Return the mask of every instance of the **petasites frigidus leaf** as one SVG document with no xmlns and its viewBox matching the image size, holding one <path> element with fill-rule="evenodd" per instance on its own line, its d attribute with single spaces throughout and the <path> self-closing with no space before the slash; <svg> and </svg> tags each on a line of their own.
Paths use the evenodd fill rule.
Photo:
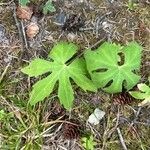
<svg viewBox="0 0 150 150">
<path fill-rule="evenodd" d="M 95 83 L 98 88 L 103 88 L 103 90 L 110 93 L 114 93 L 121 92 L 123 87 L 128 90 L 132 88 L 132 87 L 136 85 L 140 78 L 140 76 L 135 73 L 135 71 L 139 71 L 140 67 L 141 59 L 141 52 L 142 48 L 141 47 L 138 43 L 134 42 L 129 43 L 127 46 L 123 47 L 119 45 L 104 42 L 98 49 L 94 51 L 89 50 L 84 54 L 86 61 L 88 70 L 94 83 Z"/>
<path fill-rule="evenodd" d="M 75 45 L 71 43 L 61 42 L 54 46 L 49 55 L 49 56 L 52 60 L 53 61 L 49 61 L 38 59 L 33 60 L 30 64 L 30 65 L 21 70 L 23 71 L 22 72 L 27 74 L 30 76 L 37 76 L 43 74 L 50 71 L 50 75 L 34 84 L 33 87 L 30 98 L 30 105 L 34 105 L 38 102 L 44 100 L 44 98 L 48 96 L 52 92 L 55 85 L 57 81 L 59 86 L 58 89 L 58 96 L 61 104 L 63 104 L 65 108 L 69 110 L 72 106 L 74 97 L 74 93 L 71 84 L 70 79 L 71 79 L 80 87 L 85 91 L 87 90 L 96 92 L 97 90 L 96 86 L 93 83 L 86 75 L 87 72 L 85 63 L 84 59 L 78 58 L 70 62 L 71 63 L 68 62 L 73 56 L 77 51 L 78 47 Z"/>
<path fill-rule="evenodd" d="M 142 99 L 144 100 L 137 105 L 140 106 L 150 105 L 150 86 L 147 85 L 143 83 L 139 84 L 137 86 L 139 90 L 137 91 L 131 91 L 129 92 L 131 96 L 137 99 L 141 99 L 142 101 Z"/>
</svg>

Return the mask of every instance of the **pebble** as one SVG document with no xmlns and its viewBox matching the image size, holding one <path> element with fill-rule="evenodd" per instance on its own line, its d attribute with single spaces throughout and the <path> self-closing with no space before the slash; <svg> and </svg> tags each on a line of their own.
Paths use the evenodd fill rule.
<svg viewBox="0 0 150 150">
<path fill-rule="evenodd" d="M 73 33 L 69 33 L 67 36 L 68 41 L 69 41 L 73 42 L 77 37 L 77 35 Z"/>
<path fill-rule="evenodd" d="M 65 13 L 61 12 L 63 13 L 58 14 L 55 18 L 55 19 L 54 23 L 58 25 L 63 26 L 64 25 L 66 20 L 66 16 Z"/>
</svg>

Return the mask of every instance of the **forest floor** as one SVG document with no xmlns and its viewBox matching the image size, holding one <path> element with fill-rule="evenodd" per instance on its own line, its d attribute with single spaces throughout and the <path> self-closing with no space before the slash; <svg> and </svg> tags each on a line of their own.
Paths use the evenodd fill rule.
<svg viewBox="0 0 150 150">
<path fill-rule="evenodd" d="M 34 13 L 31 19 L 37 23 L 40 28 L 39 33 L 32 40 L 25 35 L 26 27 L 30 21 L 22 20 L 17 17 L 16 12 L 17 2 L 12 0 L 0 0 L 0 150 L 36 150 L 40 149 L 47 150 L 80 150 L 84 149 L 81 138 L 88 135 L 92 135 L 95 143 L 94 150 L 150 150 L 150 106 L 138 107 L 138 101 L 133 100 L 133 103 L 125 105 L 114 104 L 113 94 L 108 94 L 100 90 L 96 93 L 90 92 L 86 93 L 74 85 L 75 93 L 75 97 L 73 109 L 69 112 L 64 109 L 59 103 L 56 90 L 47 98 L 43 102 L 39 103 L 33 108 L 28 105 L 29 96 L 33 83 L 39 79 L 29 78 L 19 71 L 33 59 L 37 57 L 46 59 L 48 54 L 56 42 L 65 41 L 72 42 L 78 45 L 80 49 L 79 54 L 85 49 L 92 48 L 96 48 L 105 41 L 118 43 L 124 45 L 131 41 L 137 41 L 143 48 L 142 54 L 141 77 L 140 82 L 145 83 L 150 75 L 150 0 L 135 0 L 136 6 L 132 8 L 129 7 L 128 0 L 55 0 L 54 5 L 57 11 L 44 15 L 39 13 L 39 9 L 46 0 L 37 0 L 33 2 Z M 72 123 L 79 124 L 81 128 L 81 133 L 77 139 L 69 140 L 64 137 L 65 123 Z M 87 122 L 89 116 L 96 108 L 98 108 L 106 113 L 104 117 L 98 125 L 92 125 Z M 69 29 L 69 23 L 63 31 L 62 27 L 65 22 L 64 17 L 72 15 L 78 16 L 81 23 L 78 31 L 75 26 L 73 29 Z M 71 134 L 78 134 L 76 130 Z"/>
</svg>

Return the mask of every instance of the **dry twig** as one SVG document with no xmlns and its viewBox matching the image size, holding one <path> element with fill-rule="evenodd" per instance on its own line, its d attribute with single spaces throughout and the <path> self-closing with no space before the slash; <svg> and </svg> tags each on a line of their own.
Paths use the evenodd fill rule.
<svg viewBox="0 0 150 150">
<path fill-rule="evenodd" d="M 0 77 L 0 83 L 1 83 L 3 79 L 6 74 L 9 67 L 10 67 L 10 63 L 8 63 L 7 66 L 6 66 L 4 71 Z"/>
<path fill-rule="evenodd" d="M 118 126 L 117 131 L 118 135 L 121 143 L 124 150 L 128 150 L 126 144 L 125 143 L 122 135 L 119 127 Z"/>
<path fill-rule="evenodd" d="M 21 24 L 21 26 L 22 32 L 25 45 L 25 48 L 28 49 L 28 45 L 26 36 L 25 29 L 23 22 L 22 20 L 20 24 Z"/>
<path fill-rule="evenodd" d="M 17 30 L 18 28 L 19 38 L 21 42 L 21 50 L 23 53 L 24 49 L 23 42 L 24 44 L 22 33 L 20 28 L 20 24 L 17 18 L 16 13 L 16 6 L 14 2 L 12 6 L 13 6 L 13 16 L 16 24 Z"/>
</svg>

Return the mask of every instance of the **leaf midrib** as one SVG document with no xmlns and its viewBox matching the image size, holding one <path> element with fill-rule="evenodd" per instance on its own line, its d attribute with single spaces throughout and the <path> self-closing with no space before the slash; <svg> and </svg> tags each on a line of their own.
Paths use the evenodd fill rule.
<svg viewBox="0 0 150 150">
<path fill-rule="evenodd" d="M 59 77 L 62 71 L 63 69 L 64 71 L 64 68 L 58 72 L 54 71 L 53 70 L 51 74 L 54 73 L 55 75 L 53 77 L 53 81 L 56 77 L 56 81 L 59 80 Z M 46 87 L 48 87 L 51 80 L 50 80 L 43 90 L 40 90 L 39 94 L 37 94 L 37 96 L 33 99 L 37 99 L 38 95 L 40 95 L 43 91 L 44 90 L 48 88 Z M 55 82 L 54 86 L 56 84 Z M 49 74 L 49 76 L 50 76 L 50 75 Z M 48 77 L 48 76 L 47 75 L 47 77 Z"/>
</svg>

